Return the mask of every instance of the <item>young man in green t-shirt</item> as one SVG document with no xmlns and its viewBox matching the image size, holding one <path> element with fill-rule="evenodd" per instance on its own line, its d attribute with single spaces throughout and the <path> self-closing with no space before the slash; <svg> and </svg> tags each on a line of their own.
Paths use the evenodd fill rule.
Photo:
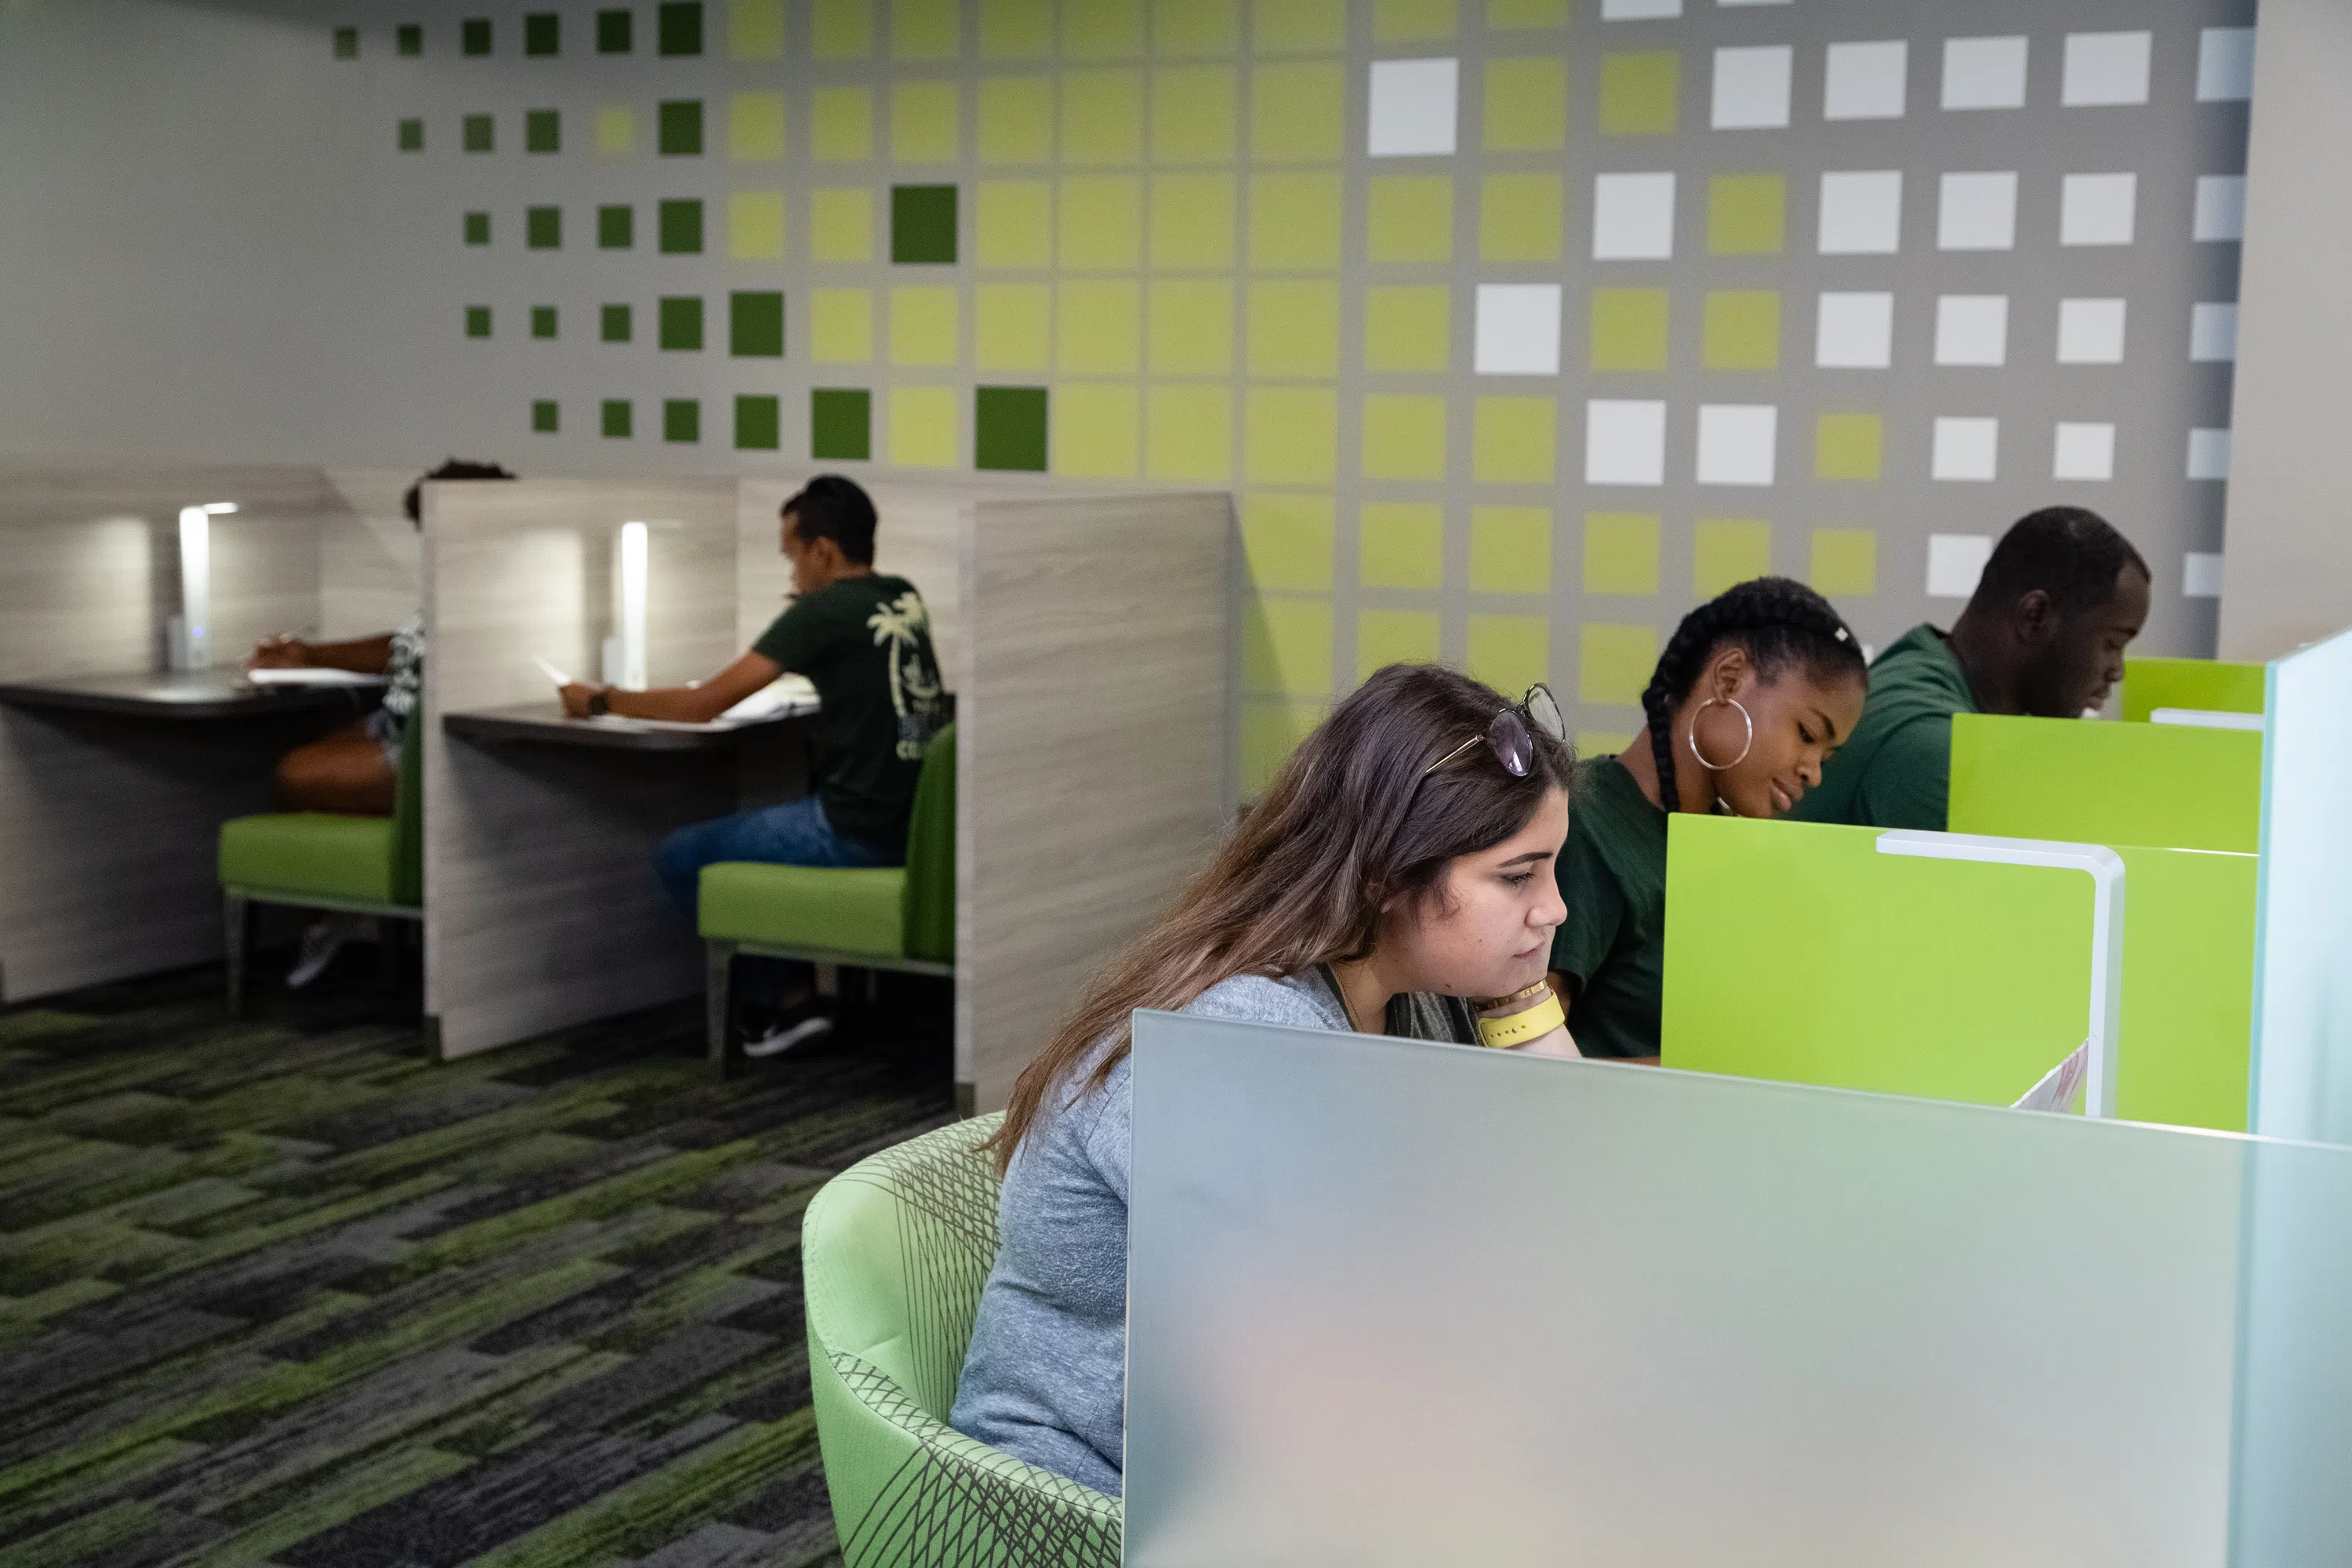
<svg viewBox="0 0 2352 1568">
<path fill-rule="evenodd" d="M 877 517 L 870 497 L 845 477 L 820 476 L 782 504 L 782 549 L 791 563 L 794 598 L 747 652 L 702 685 L 632 692 L 576 683 L 562 689 L 567 712 L 708 721 L 789 671 L 811 679 L 823 704 L 817 722 L 815 789 L 801 799 L 688 826 L 671 834 L 656 853 L 656 870 L 674 902 L 693 920 L 702 867 L 728 860 L 820 867 L 871 868 L 903 864 L 912 802 L 925 749 L 944 719 L 941 682 L 922 598 L 912 583 L 872 569 Z M 750 1047 L 757 1055 L 781 1050 L 829 1030 L 827 1020 L 808 1016 L 768 1032 Z M 751 983 L 745 1000 L 761 1007 L 760 987 Z"/>
<path fill-rule="evenodd" d="M 1952 717 L 1959 711 L 2074 718 L 2101 706 L 2123 672 L 2123 653 L 2147 619 L 2151 574 L 2137 549 L 2105 521 L 2083 508 L 2052 507 L 2031 513 L 2011 528 L 1993 551 L 1969 602 L 1948 634 L 1923 623 L 1884 650 L 1871 667 L 1866 708 L 1853 735 L 1790 815 L 1797 820 L 1942 831 L 1947 824 Z"/>
</svg>

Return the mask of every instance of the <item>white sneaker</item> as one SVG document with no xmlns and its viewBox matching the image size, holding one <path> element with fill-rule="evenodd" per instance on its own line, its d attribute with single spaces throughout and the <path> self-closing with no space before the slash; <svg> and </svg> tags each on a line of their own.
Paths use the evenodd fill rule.
<svg viewBox="0 0 2352 1568">
<path fill-rule="evenodd" d="M 331 963 L 341 950 L 358 931 L 361 921 L 355 915 L 331 914 L 314 919 L 304 930 L 296 963 L 285 979 L 289 989 L 300 989 L 315 980 Z"/>
<path fill-rule="evenodd" d="M 797 1047 L 829 1036 L 834 1028 L 833 1019 L 820 1016 L 814 1016 L 789 1026 L 779 1026 L 754 1039 L 747 1041 L 743 1047 L 746 1057 L 757 1058 L 782 1054 Z"/>
</svg>

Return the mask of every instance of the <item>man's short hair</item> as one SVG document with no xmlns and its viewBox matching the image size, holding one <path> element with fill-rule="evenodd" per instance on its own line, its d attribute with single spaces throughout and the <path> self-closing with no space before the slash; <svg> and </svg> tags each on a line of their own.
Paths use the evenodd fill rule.
<svg viewBox="0 0 2352 1568">
<path fill-rule="evenodd" d="M 821 539 L 834 540 L 847 561 L 857 565 L 872 564 L 877 524 L 877 513 L 868 495 L 854 481 L 839 475 L 820 475 L 782 504 L 780 514 L 792 518 L 794 533 L 804 544 Z"/>
<path fill-rule="evenodd" d="M 412 523 L 421 526 L 421 485 L 427 480 L 513 479 L 518 477 L 496 463 L 454 458 L 449 458 L 408 488 L 404 497 L 404 510 Z"/>
<path fill-rule="evenodd" d="M 2042 590 L 2061 616 L 2071 616 L 2110 603 L 2122 570 L 2128 563 L 2149 574 L 2145 560 L 2128 540 L 2097 514 L 2081 507 L 2043 508 L 2022 518 L 2009 530 L 1992 552 L 1972 596 L 1969 607 L 2001 613 L 2030 591 Z"/>
</svg>

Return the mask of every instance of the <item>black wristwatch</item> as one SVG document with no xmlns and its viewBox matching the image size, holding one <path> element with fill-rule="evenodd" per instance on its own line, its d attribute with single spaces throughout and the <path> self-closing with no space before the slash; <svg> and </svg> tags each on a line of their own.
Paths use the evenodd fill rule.
<svg viewBox="0 0 2352 1568">
<path fill-rule="evenodd" d="M 609 713 L 609 689 L 600 689 L 590 693 L 586 700 L 586 712 L 591 717 L 604 716 Z"/>
</svg>

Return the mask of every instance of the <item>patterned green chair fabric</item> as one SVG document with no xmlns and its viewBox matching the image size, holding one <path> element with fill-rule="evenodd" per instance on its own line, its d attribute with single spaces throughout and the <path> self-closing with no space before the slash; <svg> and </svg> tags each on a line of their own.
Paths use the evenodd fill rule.
<svg viewBox="0 0 2352 1568">
<path fill-rule="evenodd" d="M 982 1148 L 1003 1120 L 991 1116 L 953 1124 L 866 1159 L 826 1184 L 808 1208 L 803 1226 L 803 1254 L 814 1405 L 827 1482 L 847 1568 L 1115 1568 L 1120 1558 L 1123 1517 L 1119 1501 L 964 1436 L 946 1426 L 982 1292 L 998 1250 L 997 1182 L 992 1157 Z"/>
</svg>

